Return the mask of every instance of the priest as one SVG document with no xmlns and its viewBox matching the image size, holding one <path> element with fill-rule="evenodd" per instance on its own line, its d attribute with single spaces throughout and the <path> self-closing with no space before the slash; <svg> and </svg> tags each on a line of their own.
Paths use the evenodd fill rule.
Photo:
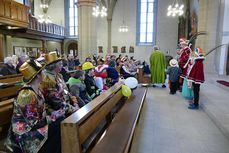
<svg viewBox="0 0 229 153">
<path fill-rule="evenodd" d="M 149 60 L 150 60 L 151 77 L 151 82 L 153 85 L 154 88 L 155 86 L 155 84 L 162 84 L 163 89 L 164 88 L 166 87 L 164 83 L 165 83 L 166 76 L 165 72 L 166 66 L 166 61 L 164 53 L 161 51 L 160 51 L 158 46 L 154 46 L 153 48 L 154 50 L 151 55 Z"/>
</svg>

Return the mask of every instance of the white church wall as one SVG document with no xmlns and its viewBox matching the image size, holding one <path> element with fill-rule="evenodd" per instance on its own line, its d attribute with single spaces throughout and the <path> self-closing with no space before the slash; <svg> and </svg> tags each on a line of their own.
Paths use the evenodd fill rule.
<svg viewBox="0 0 229 153">
<path fill-rule="evenodd" d="M 118 56 L 121 52 L 121 47 L 126 45 L 126 53 L 123 53 L 123 55 L 128 54 L 126 55 L 132 56 L 143 61 L 144 60 L 148 60 L 150 55 L 152 51 L 153 46 L 136 46 L 137 11 L 137 0 L 127 0 L 117 1 L 114 11 L 112 21 L 112 27 L 111 46 L 118 46 L 118 53 L 114 54 Z M 157 17 L 157 25 L 156 42 L 164 52 L 169 51 L 171 55 L 175 56 L 176 54 L 178 26 L 178 18 L 170 18 L 166 16 L 168 4 L 172 4 L 170 0 L 164 0 L 162 1 L 158 0 Z M 107 21 L 104 19 L 97 19 L 98 31 L 97 38 L 97 46 L 103 46 L 104 51 L 106 52 L 101 55 L 106 55 L 107 45 Z M 129 31 L 126 33 L 121 33 L 118 31 L 121 24 L 122 26 L 123 16 L 124 12 L 124 16 L 125 24 L 129 27 Z M 134 53 L 129 53 L 129 49 L 130 45 L 134 47 Z M 111 52 L 113 55 L 113 50 L 111 47 Z M 123 7 L 125 4 L 125 10 Z"/>
</svg>

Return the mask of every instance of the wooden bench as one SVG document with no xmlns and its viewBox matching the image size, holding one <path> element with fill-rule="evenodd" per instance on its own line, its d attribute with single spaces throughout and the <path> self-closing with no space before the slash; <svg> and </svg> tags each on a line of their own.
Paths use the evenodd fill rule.
<svg viewBox="0 0 229 153">
<path fill-rule="evenodd" d="M 21 77 L 22 79 L 22 74 L 12 74 L 14 75 L 10 75 L 0 76 L 0 83 L 2 79 L 13 78 Z"/>
<path fill-rule="evenodd" d="M 103 93 L 98 97 L 76 112 L 70 116 L 61 123 L 61 133 L 62 153 L 75 153 L 90 152 L 92 148 L 92 152 L 107 153 L 113 152 L 117 153 L 122 152 L 129 149 L 133 135 L 134 131 L 147 90 L 143 87 L 139 87 L 134 90 L 130 98 L 128 99 L 123 97 L 121 90 L 121 84 L 117 83 L 107 91 Z M 112 148 L 108 149 L 105 145 L 110 143 L 114 144 L 110 146 L 116 147 L 116 149 Z M 103 138 L 101 137 L 105 130 L 107 132 Z M 96 143 L 99 141 L 98 145 Z M 93 144 L 95 146 L 93 149 Z"/>
<path fill-rule="evenodd" d="M 143 67 L 139 67 L 141 68 L 138 68 L 138 74 L 137 78 L 139 83 L 151 83 L 151 78 L 150 74 L 148 75 L 144 74 L 144 72 Z"/>
<path fill-rule="evenodd" d="M 0 140 L 4 138 L 6 135 L 8 130 L 12 115 L 13 109 L 13 100 L 15 99 L 7 99 L 9 100 L 1 101 L 0 104 Z"/>
<path fill-rule="evenodd" d="M 22 84 L 22 75 L 20 74 L 16 74 L 18 75 L 12 75 L 4 76 L 0 77 L 0 94 L 1 92 L 0 96 L 0 100 L 3 100 L 11 98 L 16 96 L 19 89 L 21 88 Z"/>
</svg>

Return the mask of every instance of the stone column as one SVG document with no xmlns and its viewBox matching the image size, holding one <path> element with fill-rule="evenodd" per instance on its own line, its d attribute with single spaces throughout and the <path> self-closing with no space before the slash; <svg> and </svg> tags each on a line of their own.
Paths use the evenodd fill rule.
<svg viewBox="0 0 229 153">
<path fill-rule="evenodd" d="M 78 8 L 78 26 L 79 24 L 78 31 L 78 51 L 80 60 L 83 61 L 89 56 L 93 54 L 97 49 L 97 42 L 96 19 L 92 14 L 92 9 L 96 4 L 96 0 L 78 0 L 77 4 Z"/>
<path fill-rule="evenodd" d="M 220 17 L 219 11 L 220 6 L 219 1 L 211 0 L 200 0 L 199 3 L 198 23 L 198 31 L 206 31 L 208 35 L 204 35 L 198 36 L 198 38 L 196 42 L 196 47 L 200 47 L 206 52 L 218 45 L 220 45 L 219 41 L 218 43 L 219 36 L 218 32 L 219 28 L 218 29 L 219 24 L 218 21 Z M 206 57 L 205 64 L 205 72 L 210 73 L 216 74 L 217 73 L 217 69 L 216 65 L 217 61 L 217 54 L 218 50 L 213 52 Z"/>
<path fill-rule="evenodd" d="M 112 19 L 108 18 L 107 17 L 108 27 L 108 38 L 107 42 L 108 40 L 107 53 L 111 54 L 111 32 L 112 26 L 111 28 L 112 24 Z"/>
</svg>

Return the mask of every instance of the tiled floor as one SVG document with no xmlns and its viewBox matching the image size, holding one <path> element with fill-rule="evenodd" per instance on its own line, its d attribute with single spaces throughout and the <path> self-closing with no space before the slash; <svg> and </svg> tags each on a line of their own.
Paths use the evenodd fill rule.
<svg viewBox="0 0 229 153">
<path fill-rule="evenodd" d="M 209 117 L 202 109 L 196 110 L 187 110 L 188 102 L 182 98 L 180 92 L 175 95 L 169 95 L 167 89 L 149 87 L 145 103 L 144 104 L 140 118 L 135 134 L 131 149 L 131 153 L 229 153 L 229 141 L 216 126 Z"/>
</svg>

